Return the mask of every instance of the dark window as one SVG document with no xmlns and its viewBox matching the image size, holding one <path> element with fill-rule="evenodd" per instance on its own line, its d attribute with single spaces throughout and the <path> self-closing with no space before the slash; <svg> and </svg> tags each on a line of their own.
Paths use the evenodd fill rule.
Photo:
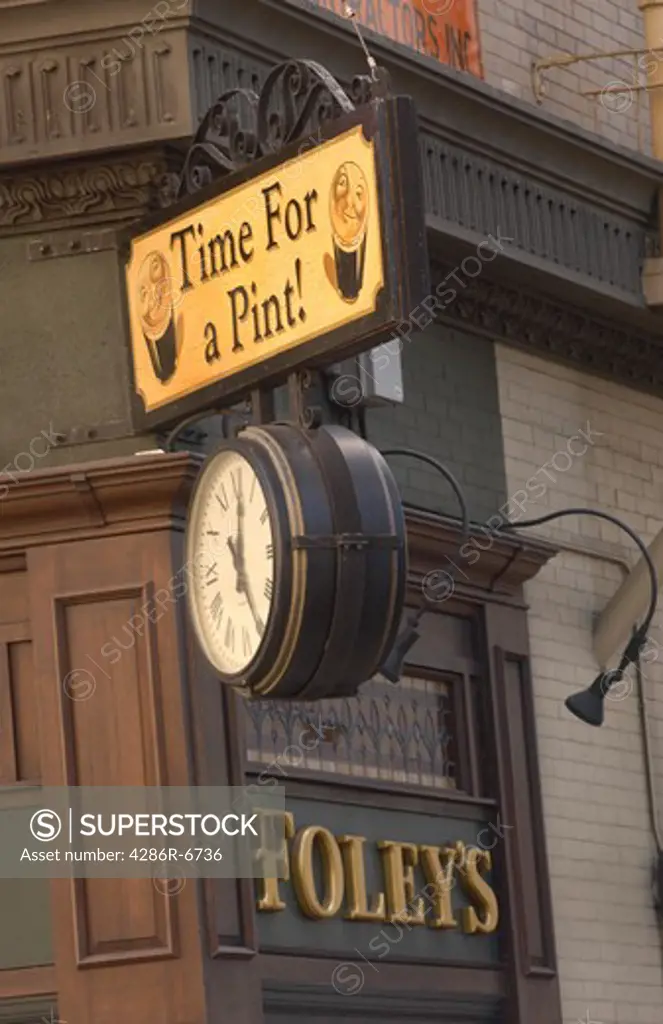
<svg viewBox="0 0 663 1024">
<path fill-rule="evenodd" d="M 247 701 L 244 706 L 247 723 L 246 749 L 249 770 L 269 769 L 283 778 L 312 773 L 339 776 L 356 784 L 375 781 L 436 790 L 450 790 L 478 795 L 480 787 L 474 752 L 476 746 L 474 705 L 481 690 L 477 664 L 468 658 L 472 632 L 471 623 L 458 617 L 435 615 L 436 638 L 444 637 L 445 665 L 426 657 L 426 645 L 417 645 L 412 652 L 416 660 L 418 650 L 426 664 L 412 665 L 397 686 L 378 677 L 365 684 L 356 697 L 307 703 L 299 702 Z"/>
</svg>

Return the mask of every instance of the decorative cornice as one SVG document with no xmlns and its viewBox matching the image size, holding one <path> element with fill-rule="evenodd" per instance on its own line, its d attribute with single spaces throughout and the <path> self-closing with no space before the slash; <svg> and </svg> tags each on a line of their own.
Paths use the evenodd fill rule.
<svg viewBox="0 0 663 1024">
<path fill-rule="evenodd" d="M 661 178 L 661 164 L 616 150 L 587 135 L 547 123 L 540 113 L 512 102 L 480 83 L 411 54 L 403 66 L 401 48 L 386 46 L 397 74 L 393 90 L 412 93 L 421 115 L 420 145 L 428 216 L 453 230 L 470 229 L 482 238 L 497 230 L 509 235 L 522 256 L 534 256 L 553 271 L 567 270 L 591 293 L 607 288 L 621 292 L 625 302 L 642 302 L 640 262 L 658 250 L 653 203 Z M 176 144 L 195 135 L 202 121 L 200 156 L 218 119 L 213 103 L 239 89 L 258 94 L 270 76 L 281 38 L 271 38 L 239 4 L 232 12 L 224 10 L 225 29 L 199 21 L 167 18 L 152 31 L 128 37 L 126 26 L 93 28 L 63 20 L 63 35 L 36 43 L 0 47 L 0 166 L 139 146 Z M 0 226 L 41 220 L 38 210 L 55 198 L 29 180 L 27 193 L 3 195 L 0 178 Z M 334 50 L 328 69 L 345 89 L 348 68 L 358 69 Z M 318 45 L 330 26 L 317 18 L 315 35 Z M 440 104 L 440 88 L 451 102 Z M 79 216 L 80 200 L 71 216 Z"/>
<path fill-rule="evenodd" d="M 439 319 L 499 341 L 570 364 L 575 367 L 657 395 L 663 394 L 663 327 L 660 335 L 631 328 L 625 329 L 584 309 L 554 300 L 540 293 L 495 282 L 485 273 L 474 279 L 445 307 Z M 433 281 L 442 280 L 453 268 L 434 264 Z"/>
<path fill-rule="evenodd" d="M 651 217 L 623 216 L 611 205 L 586 198 L 570 185 L 549 184 L 541 172 L 527 172 L 450 142 L 431 129 L 421 128 L 419 144 L 428 219 L 439 230 L 473 230 L 481 241 L 492 233 L 511 238 L 510 247 L 520 252 L 523 257 L 547 263 L 554 272 L 563 269 L 574 275 L 591 290 L 606 286 L 629 301 L 642 299 L 641 260 L 657 251 L 657 229 Z"/>
<path fill-rule="evenodd" d="M 0 175 L 0 234 L 21 233 L 44 227 L 53 228 L 71 226 L 74 221 L 79 228 L 85 224 L 122 223 L 135 219 L 164 202 L 163 183 L 166 179 L 170 164 L 166 154 L 157 153 L 98 162 L 32 172 L 24 171 Z"/>
<path fill-rule="evenodd" d="M 615 154 L 610 148 L 595 146 L 591 176 L 578 161 L 577 140 L 568 135 L 566 165 L 557 170 L 554 157 L 528 159 L 531 137 L 523 137 L 522 146 L 510 146 L 506 153 L 487 138 L 487 126 L 479 122 L 483 105 L 470 82 L 464 95 L 471 117 L 461 135 L 426 109 L 424 68 L 411 66 L 406 82 L 420 109 L 419 145 L 428 218 L 434 218 L 435 230 L 450 233 L 472 230 L 480 242 L 492 232 L 507 235 L 523 257 L 535 257 L 555 273 L 566 269 L 591 293 L 607 287 L 628 302 L 642 301 L 640 269 L 642 259 L 657 252 L 658 238 L 652 203 L 655 192 L 652 160 L 640 167 L 639 154 L 633 154 L 633 167 L 628 170 L 622 158 L 608 166 Z M 191 29 L 194 102 L 213 102 L 220 94 L 241 87 L 260 94 L 270 69 L 264 48 L 254 43 L 255 58 L 209 35 L 197 34 Z M 440 67 L 440 87 L 451 88 L 453 73 Z M 212 117 L 212 111 L 198 105 L 199 118 Z M 541 123 L 537 133 L 555 146 Z M 342 73 L 337 80 L 344 89 L 351 86 Z M 503 119 L 516 115 L 504 103 Z M 329 61 L 329 71 L 336 73 L 336 62 Z M 394 81 L 394 91 L 402 90 L 402 82 Z M 439 98 L 436 92 L 434 111 L 439 110 Z M 445 107 L 445 118 L 454 111 Z"/>
<path fill-rule="evenodd" d="M 62 21 L 62 28 L 72 30 L 68 36 L 0 45 L 0 165 L 14 165 L 132 146 L 146 145 L 189 137 L 195 130 L 191 107 L 190 84 L 186 59 L 187 35 L 185 27 L 174 27 L 171 18 L 149 28 L 140 25 L 150 12 L 136 12 L 136 21 L 109 30 L 102 28 L 90 33 L 74 19 L 86 21 L 83 8 Z"/>
<path fill-rule="evenodd" d="M 101 16 L 97 5 L 82 5 L 60 13 L 57 35 L 44 31 L 40 0 L 0 0 L 0 13 L 9 2 L 5 19 L 24 14 L 25 28 L 17 38 L 0 38 L 0 162 L 41 161 L 47 156 L 69 155 L 112 145 L 134 145 L 162 138 L 191 138 L 207 110 L 223 91 L 237 87 L 258 89 L 271 67 L 297 52 L 322 61 L 343 86 L 348 68 L 354 75 L 361 66 L 355 40 L 338 21 L 317 10 L 305 27 L 300 12 L 281 9 L 283 32 L 274 32 L 274 18 L 257 18 L 253 4 L 198 5 L 172 7 L 164 16 L 143 10 L 136 1 L 125 8 L 121 25 L 112 4 Z M 577 182 L 581 196 L 611 197 L 621 208 L 648 212 L 661 181 L 662 163 L 604 140 L 468 75 L 378 35 L 371 44 L 395 75 L 394 88 L 414 96 L 425 127 L 509 164 L 525 166 L 560 184 Z M 330 31 L 336 40 L 329 48 Z M 34 23 L 33 39 L 27 29 Z"/>
<path fill-rule="evenodd" d="M 190 494 L 205 457 L 187 452 L 146 454 L 19 474 L 0 502 L 0 572 L 3 562 L 11 562 L 29 547 L 81 539 L 165 529 L 184 530 Z M 411 581 L 418 582 L 431 571 L 451 572 L 452 562 L 465 570 L 466 580 L 458 579 L 460 590 L 480 590 L 512 595 L 522 583 L 534 576 L 557 550 L 552 544 L 530 537 L 494 537 L 488 545 L 485 530 L 475 525 L 471 532 L 481 540 L 481 555 L 471 566 L 458 556 L 462 541 L 459 521 L 407 507 L 406 515 Z"/>
<path fill-rule="evenodd" d="M 0 502 L 0 558 L 12 557 L 29 547 L 64 542 L 73 538 L 99 537 L 164 529 L 184 530 L 189 498 L 202 461 L 200 457 L 187 453 L 150 453 L 16 475 L 16 479 Z"/>
<path fill-rule="evenodd" d="M 436 601 L 442 603 L 456 591 L 459 596 L 479 591 L 502 595 L 512 596 L 546 564 L 559 550 L 554 544 L 526 535 L 497 536 L 486 526 L 472 524 L 470 536 L 476 539 L 476 545 L 470 541 L 469 549 L 460 554 L 463 543 L 461 525 L 459 521 L 406 506 L 410 582 L 420 589 L 424 578 L 429 577 L 425 588 L 434 608 Z M 439 572 L 439 577 L 430 576 Z"/>
</svg>

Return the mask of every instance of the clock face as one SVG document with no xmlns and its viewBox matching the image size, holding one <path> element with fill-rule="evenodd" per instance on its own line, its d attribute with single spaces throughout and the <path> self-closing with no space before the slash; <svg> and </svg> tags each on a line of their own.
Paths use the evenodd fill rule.
<svg viewBox="0 0 663 1024">
<path fill-rule="evenodd" d="M 189 557 L 193 564 L 192 610 L 200 637 L 210 660 L 221 673 L 239 676 L 251 663 L 262 643 L 274 600 L 274 542 L 273 527 L 264 491 L 254 469 L 246 458 L 232 450 L 224 450 L 211 458 L 197 489 L 190 527 Z"/>
</svg>

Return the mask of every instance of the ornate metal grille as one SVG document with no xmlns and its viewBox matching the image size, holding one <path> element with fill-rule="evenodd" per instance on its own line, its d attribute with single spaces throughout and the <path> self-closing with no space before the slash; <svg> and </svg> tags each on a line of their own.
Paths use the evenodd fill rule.
<svg viewBox="0 0 663 1024">
<path fill-rule="evenodd" d="M 300 769 L 335 774 L 347 777 L 403 783 L 431 788 L 457 788 L 458 768 L 455 752 L 454 679 L 445 682 L 410 676 L 402 679 L 397 687 L 375 679 L 364 685 L 357 697 L 311 703 L 262 701 L 248 701 L 245 705 L 247 724 L 247 756 L 250 766 L 261 765 L 285 777 Z"/>
</svg>

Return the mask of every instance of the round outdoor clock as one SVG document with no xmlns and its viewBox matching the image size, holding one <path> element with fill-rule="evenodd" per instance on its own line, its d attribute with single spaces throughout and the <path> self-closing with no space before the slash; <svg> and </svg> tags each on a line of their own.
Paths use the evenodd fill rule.
<svg viewBox="0 0 663 1024">
<path fill-rule="evenodd" d="M 204 654 L 223 681 L 257 697 L 309 699 L 355 694 L 359 685 L 373 676 L 392 648 L 404 605 L 406 581 L 406 549 L 404 516 L 397 486 L 385 461 L 375 448 L 347 429 L 332 426 L 307 431 L 288 423 L 246 428 L 235 439 L 224 442 L 204 464 L 193 495 L 187 528 L 186 555 L 193 582 L 187 593 L 191 620 Z"/>
</svg>

